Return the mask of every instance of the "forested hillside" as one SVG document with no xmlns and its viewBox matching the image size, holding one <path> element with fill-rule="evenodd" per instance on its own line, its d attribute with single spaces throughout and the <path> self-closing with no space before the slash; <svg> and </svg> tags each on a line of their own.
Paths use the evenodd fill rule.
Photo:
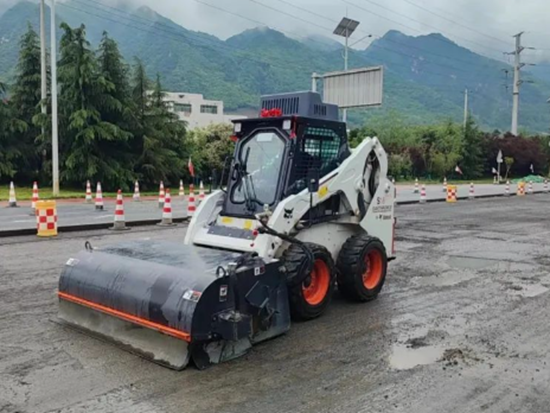
<svg viewBox="0 0 550 413">
<path fill-rule="evenodd" d="M 223 41 L 211 35 L 187 30 L 148 8 L 126 10 L 83 0 L 71 0 L 60 4 L 57 10 L 60 19 L 74 28 L 84 23 L 93 48 L 97 46 L 105 30 L 117 41 L 126 60 L 131 63 L 136 56 L 140 58 L 150 76 L 161 75 L 167 89 L 205 94 L 207 98 L 223 100 L 230 112 L 255 107 L 261 94 L 308 89 L 311 73 L 338 70 L 342 67 L 341 45 L 323 36 L 309 36 L 301 40 L 292 39 L 277 31 L 265 28 L 249 30 Z M 509 130 L 512 92 L 505 90 L 504 69 L 511 69 L 506 64 L 476 54 L 439 34 L 411 37 L 396 31 L 391 31 L 364 50 L 353 50 L 350 55 L 350 66 L 384 65 L 386 70 L 384 104 L 380 109 L 351 112 L 351 124 L 360 125 L 373 116 L 396 110 L 415 123 L 429 123 L 446 119 L 460 120 L 463 112 L 463 90 L 468 87 L 470 94 L 470 108 L 473 116 L 483 128 Z M 28 2 L 20 2 L 0 16 L 0 79 L 9 83 L 13 76 L 19 40 L 29 21 L 36 29 L 38 25 L 38 5 Z M 535 68 L 533 76 L 525 72 L 526 83 L 522 86 L 520 124 L 522 128 L 536 132 L 547 131 L 550 124 L 550 111 L 546 102 L 550 94 L 550 80 L 543 68 Z"/>
</svg>

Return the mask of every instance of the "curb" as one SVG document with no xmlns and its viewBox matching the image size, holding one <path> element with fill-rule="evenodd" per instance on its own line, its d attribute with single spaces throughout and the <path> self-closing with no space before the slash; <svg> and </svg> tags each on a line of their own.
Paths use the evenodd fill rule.
<svg viewBox="0 0 550 413">
<path fill-rule="evenodd" d="M 494 194 L 476 195 L 473 200 L 467 196 L 463 196 L 457 197 L 457 202 L 458 200 L 465 201 L 472 201 L 478 199 L 500 198 L 498 197 L 507 198 L 517 196 L 516 192 L 511 192 L 508 196 L 504 194 Z M 395 205 L 407 205 L 420 204 L 419 200 L 409 200 L 405 201 L 397 201 Z M 436 199 L 426 199 L 425 203 L 429 203 L 446 202 L 446 198 Z M 525 194 L 526 198 L 531 195 L 544 194 L 550 194 L 543 191 L 533 191 L 533 194 Z"/>
<path fill-rule="evenodd" d="M 87 224 L 64 226 L 58 227 L 58 233 L 65 233 L 94 230 L 107 229 L 111 228 L 114 224 L 111 222 L 105 222 L 101 223 Z M 0 238 L 4 238 L 8 237 L 17 236 L 36 235 L 36 228 L 27 228 L 23 229 L 17 229 L 4 231 L 0 231 Z M 126 222 L 126 227 L 153 226 L 161 221 L 158 219 L 151 219 L 149 220 L 143 220 Z M 172 222 L 179 223 L 187 222 L 189 217 L 184 217 L 182 218 L 174 218 Z"/>
<path fill-rule="evenodd" d="M 107 229 L 111 228 L 114 224 L 111 222 L 75 225 L 58 227 L 58 232 L 65 233 L 94 230 Z M 36 228 L 26 228 L 24 229 L 19 229 L 0 231 L 0 238 L 19 236 L 36 235 Z M 474 200 L 470 200 L 467 196 L 463 196 L 457 197 L 457 200 L 466 201 L 473 201 L 476 199 L 483 199 L 496 198 L 500 197 L 505 198 L 517 196 L 516 192 L 511 193 L 507 196 L 504 194 L 493 194 L 479 195 L 474 198 Z M 127 221 L 126 224 L 128 227 L 151 226 L 155 225 L 160 222 L 159 219 L 148 219 L 150 220 Z M 406 201 L 400 201 L 396 202 L 396 205 L 407 205 L 422 204 L 417 200 L 408 200 Z M 425 204 L 431 203 L 446 202 L 446 198 L 440 198 L 436 199 L 427 199 Z M 189 221 L 189 217 L 184 217 L 182 218 L 174 218 L 173 223 L 181 223 Z M 534 191 L 532 195 L 541 194 L 548 194 L 543 191 Z M 527 193 L 525 196 L 528 197 Z"/>
</svg>

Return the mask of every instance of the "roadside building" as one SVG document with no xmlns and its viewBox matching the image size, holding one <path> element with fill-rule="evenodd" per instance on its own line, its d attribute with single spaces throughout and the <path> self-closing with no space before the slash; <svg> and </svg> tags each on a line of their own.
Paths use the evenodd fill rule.
<svg viewBox="0 0 550 413">
<path fill-rule="evenodd" d="M 165 92 L 165 100 L 168 104 L 170 110 L 177 114 L 180 119 L 187 122 L 189 129 L 193 129 L 207 126 L 211 124 L 229 123 L 234 119 L 239 119 L 244 117 L 237 115 L 226 115 L 224 112 L 224 106 L 223 101 L 211 100 L 204 99 L 203 94 L 195 94 L 179 92 Z"/>
</svg>

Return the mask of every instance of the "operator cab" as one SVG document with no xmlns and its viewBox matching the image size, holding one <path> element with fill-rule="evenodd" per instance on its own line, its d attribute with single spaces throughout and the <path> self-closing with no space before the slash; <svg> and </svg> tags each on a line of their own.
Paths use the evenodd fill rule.
<svg viewBox="0 0 550 413">
<path fill-rule="evenodd" d="M 318 181 L 332 172 L 350 155 L 345 123 L 338 121 L 338 106 L 323 103 L 319 94 L 312 92 L 302 92 L 267 96 L 262 97 L 260 118 L 233 121 L 235 134 L 231 138 L 236 142 L 236 146 L 229 174 L 227 188 L 222 214 L 227 216 L 244 217 L 251 217 L 267 208 L 274 210 L 280 200 L 308 189 L 308 184 L 311 180 Z"/>
</svg>

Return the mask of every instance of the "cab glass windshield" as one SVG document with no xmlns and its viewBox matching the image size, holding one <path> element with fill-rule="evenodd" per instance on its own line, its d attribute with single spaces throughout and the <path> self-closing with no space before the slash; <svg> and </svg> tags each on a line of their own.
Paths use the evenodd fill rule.
<svg viewBox="0 0 550 413">
<path fill-rule="evenodd" d="M 280 175 L 285 146 L 284 141 L 276 134 L 272 132 L 258 132 L 244 141 L 237 161 L 241 163 L 242 174 L 237 179 L 240 181 L 235 184 L 231 199 L 235 203 L 243 203 L 248 199 L 260 205 L 268 204 L 270 205 L 274 203 L 276 199 L 278 180 Z"/>
</svg>

